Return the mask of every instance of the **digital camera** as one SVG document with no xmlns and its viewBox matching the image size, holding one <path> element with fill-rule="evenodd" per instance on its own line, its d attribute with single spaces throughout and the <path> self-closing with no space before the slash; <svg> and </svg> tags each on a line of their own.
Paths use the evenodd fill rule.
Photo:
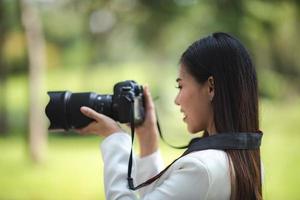
<svg viewBox="0 0 300 200">
<path fill-rule="evenodd" d="M 133 123 L 136 125 L 141 124 L 144 120 L 144 102 L 143 87 L 132 80 L 128 80 L 126 81 L 120 82 L 114 85 L 113 93 L 112 95 L 106 94 L 98 94 L 93 92 L 73 93 L 69 91 L 49 91 L 48 93 L 50 100 L 46 107 L 45 111 L 50 123 L 49 130 L 65 130 L 81 128 L 89 124 L 92 120 L 81 113 L 80 108 L 82 106 L 86 106 L 121 123 Z"/>
</svg>

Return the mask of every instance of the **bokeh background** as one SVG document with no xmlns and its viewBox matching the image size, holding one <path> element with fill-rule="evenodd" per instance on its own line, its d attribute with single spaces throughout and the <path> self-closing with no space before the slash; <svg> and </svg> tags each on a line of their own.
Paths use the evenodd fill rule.
<svg viewBox="0 0 300 200">
<path fill-rule="evenodd" d="M 300 41 L 300 1 L 294 0 L 123 0 L 0 0 L 0 200 L 104 199 L 102 164 L 99 147 L 102 138 L 94 136 L 82 137 L 73 132 L 47 132 L 49 123 L 44 113 L 44 109 L 49 99 L 46 92 L 50 90 L 91 91 L 103 94 L 111 94 L 114 83 L 125 80 L 135 80 L 139 83 L 149 85 L 156 105 L 165 138 L 174 145 L 182 145 L 187 143 L 191 137 L 187 132 L 178 108 L 174 104 L 179 56 L 193 41 L 217 31 L 228 32 L 238 37 L 248 48 L 256 65 L 259 81 L 261 129 L 264 133 L 261 151 L 264 167 L 264 181 L 263 190 L 264 198 L 269 200 L 300 199 L 299 185 L 300 181 L 300 137 L 299 133 L 300 127 Z M 177 157 L 182 151 L 172 149 L 161 142 L 161 150 L 167 164 Z"/>
</svg>

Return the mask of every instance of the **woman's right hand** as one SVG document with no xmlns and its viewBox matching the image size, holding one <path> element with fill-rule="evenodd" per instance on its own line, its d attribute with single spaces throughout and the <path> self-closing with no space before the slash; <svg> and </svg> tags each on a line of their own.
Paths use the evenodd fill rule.
<svg viewBox="0 0 300 200">
<path fill-rule="evenodd" d="M 151 154 L 158 150 L 158 134 L 157 121 L 156 117 L 154 104 L 152 100 L 152 99 L 148 86 L 144 86 L 143 89 L 144 89 L 145 107 L 145 119 L 143 123 L 135 128 L 138 139 L 140 146 L 140 156 L 143 157 Z"/>
</svg>

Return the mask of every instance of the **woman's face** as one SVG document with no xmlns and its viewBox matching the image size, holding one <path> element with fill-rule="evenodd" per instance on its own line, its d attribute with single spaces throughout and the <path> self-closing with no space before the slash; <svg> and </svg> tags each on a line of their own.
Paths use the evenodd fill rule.
<svg viewBox="0 0 300 200">
<path fill-rule="evenodd" d="M 187 128 L 190 133 L 196 133 L 201 131 L 206 130 L 210 133 L 215 131 L 213 120 L 213 113 L 211 101 L 214 95 L 213 82 L 209 81 L 204 82 L 203 84 L 199 84 L 187 71 L 185 66 L 181 64 L 179 72 L 179 76 L 176 81 L 177 81 L 179 90 L 175 100 L 175 104 L 180 106 L 180 110 L 184 115 L 183 121 L 187 124 Z"/>
</svg>

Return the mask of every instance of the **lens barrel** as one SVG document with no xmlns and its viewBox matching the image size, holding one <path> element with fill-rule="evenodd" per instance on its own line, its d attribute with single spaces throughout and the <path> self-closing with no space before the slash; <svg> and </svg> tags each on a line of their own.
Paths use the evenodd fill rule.
<svg viewBox="0 0 300 200">
<path fill-rule="evenodd" d="M 81 114 L 80 107 L 85 106 L 89 107 L 95 110 L 108 116 L 111 116 L 111 95 L 99 95 L 95 93 L 91 92 L 83 93 L 72 93 L 69 91 L 55 91 L 53 92 L 48 92 L 50 100 L 45 110 L 46 114 L 49 119 L 50 123 L 49 130 L 66 130 L 78 128 L 81 128 L 89 124 L 93 120 Z"/>
</svg>

